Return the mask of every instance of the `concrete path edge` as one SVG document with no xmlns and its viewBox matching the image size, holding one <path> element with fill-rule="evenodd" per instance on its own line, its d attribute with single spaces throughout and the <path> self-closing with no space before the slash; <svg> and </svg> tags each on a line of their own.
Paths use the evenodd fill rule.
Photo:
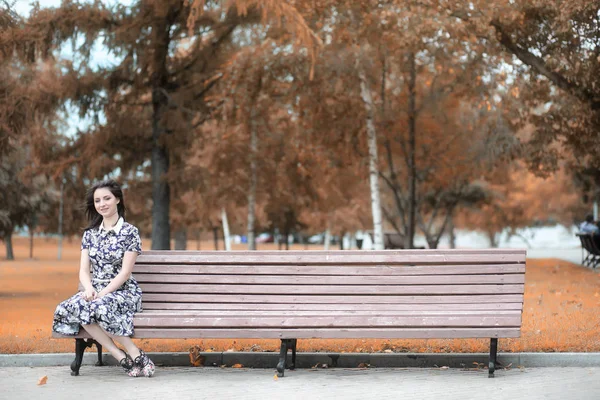
<svg viewBox="0 0 600 400">
<path fill-rule="evenodd" d="M 395 368 L 413 368 L 417 367 L 428 368 L 442 367 L 459 368 L 470 368 L 487 367 L 489 355 L 485 353 L 297 353 L 296 368 L 336 368 L 356 368 L 360 366 Z M 600 353 L 498 353 L 498 360 L 501 366 L 520 367 L 600 367 Z M 204 365 L 208 367 L 231 366 L 239 364 L 246 368 L 275 368 L 279 357 L 278 353 L 270 352 L 203 352 L 202 356 L 206 357 Z M 0 354 L 0 367 L 26 367 L 69 366 L 74 358 L 74 354 L 62 353 L 50 354 Z M 152 360 L 159 366 L 191 366 L 189 353 L 148 353 Z M 97 354 L 90 352 L 85 352 L 83 366 L 93 365 L 97 360 Z M 116 365 L 114 358 L 108 354 L 104 354 L 103 360 L 106 365 Z M 287 358 L 291 362 L 291 352 Z"/>
</svg>

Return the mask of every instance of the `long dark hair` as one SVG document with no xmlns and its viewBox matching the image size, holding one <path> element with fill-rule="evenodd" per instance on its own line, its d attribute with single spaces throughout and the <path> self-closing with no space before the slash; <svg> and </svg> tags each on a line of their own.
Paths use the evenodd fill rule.
<svg viewBox="0 0 600 400">
<path fill-rule="evenodd" d="M 109 179 L 97 183 L 88 189 L 86 194 L 85 211 L 89 224 L 85 229 L 86 230 L 99 227 L 103 219 L 103 218 L 96 210 L 94 202 L 94 194 L 97 189 L 106 188 L 118 199 L 117 209 L 119 216 L 124 218 L 126 209 L 124 203 L 123 192 L 120 186 L 116 181 Z"/>
</svg>

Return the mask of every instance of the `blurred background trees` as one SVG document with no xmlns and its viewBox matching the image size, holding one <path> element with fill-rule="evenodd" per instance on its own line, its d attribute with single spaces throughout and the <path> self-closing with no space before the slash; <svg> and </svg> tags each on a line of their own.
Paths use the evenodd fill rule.
<svg viewBox="0 0 600 400">
<path fill-rule="evenodd" d="M 261 231 L 286 241 L 293 235 L 299 240 L 321 231 L 328 238 L 360 230 L 372 232 L 374 211 L 380 209 L 384 230 L 397 234 L 404 248 L 415 248 L 415 236 L 423 237 L 428 247 L 435 248 L 458 228 L 481 230 L 495 246 L 500 232 L 548 222 L 569 225 L 589 212 L 598 196 L 600 85 L 600 5 L 582 0 L 561 2 L 498 0 L 451 4 L 437 0 L 415 2 L 370 0 L 268 1 L 133 0 L 129 3 L 64 0 L 58 7 L 34 6 L 29 14 L 17 14 L 13 2 L 0 1 L 0 232 L 9 252 L 11 233 L 23 227 L 37 233 L 79 235 L 84 224 L 81 204 L 86 187 L 96 180 L 111 176 L 124 184 L 129 209 L 127 218 L 152 240 L 152 249 L 183 248 L 202 233 L 221 236 L 224 216 L 232 233 L 245 237 L 252 250 Z M 376 165 L 368 148 L 367 128 L 374 135 L 378 156 Z M 375 170 L 378 189 L 368 180 Z M 77 120 L 84 121 L 76 131 L 69 127 Z"/>
</svg>

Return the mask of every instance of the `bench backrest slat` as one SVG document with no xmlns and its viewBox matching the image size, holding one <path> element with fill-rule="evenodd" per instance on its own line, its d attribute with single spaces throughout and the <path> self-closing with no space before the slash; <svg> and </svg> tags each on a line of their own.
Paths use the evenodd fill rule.
<svg viewBox="0 0 600 400">
<path fill-rule="evenodd" d="M 230 274 L 218 275 L 212 274 L 208 275 L 202 274 L 149 274 L 135 274 L 136 280 L 140 283 L 148 284 L 153 283 L 176 284 L 219 284 L 252 285 L 256 284 L 297 285 L 334 285 L 339 284 L 341 279 L 339 275 L 262 275 L 258 276 L 246 274 L 236 275 Z M 425 277 L 421 276 L 383 276 L 379 275 L 343 276 L 343 285 L 424 285 L 473 284 L 524 284 L 524 274 L 487 274 L 485 275 L 438 275 Z"/>
<path fill-rule="evenodd" d="M 223 310 L 230 311 L 234 310 L 245 311 L 252 311 L 256 310 L 263 311 L 277 310 L 282 311 L 289 311 L 293 310 L 300 311 L 366 311 L 370 312 L 391 311 L 410 311 L 421 310 L 425 311 L 470 310 L 482 311 L 499 310 L 522 310 L 522 302 L 502 303 L 464 303 L 402 304 L 377 303 L 361 304 L 344 303 L 340 304 L 320 303 L 301 303 L 297 304 L 285 303 L 204 303 L 167 302 L 161 303 L 148 302 L 143 304 L 147 312 L 152 312 L 190 310 L 213 310 L 218 311 Z"/>
<path fill-rule="evenodd" d="M 337 295 L 333 296 L 323 295 L 275 295 L 263 294 L 257 295 L 185 294 L 157 293 L 144 293 L 143 302 L 194 303 L 237 303 L 242 304 L 246 303 L 261 304 L 369 304 L 453 304 L 476 303 L 523 303 L 523 294 L 479 295 L 428 295 L 418 296 L 414 295 L 398 296 L 369 296 Z"/>
<path fill-rule="evenodd" d="M 209 275 L 213 274 L 222 275 L 230 274 L 241 275 L 337 275 L 345 276 L 352 275 L 373 275 L 392 276 L 419 275 L 444 275 L 451 274 L 455 275 L 484 274 L 525 274 L 525 265 L 520 263 L 506 264 L 485 264 L 481 263 L 461 265 L 439 265 L 433 264 L 425 266 L 419 265 L 398 265 L 374 264 L 362 266 L 346 265 L 305 265 L 299 266 L 292 264 L 288 264 L 283 267 L 279 265 L 250 265 L 246 263 L 233 266 L 229 265 L 178 264 L 162 264 L 144 263 L 137 261 L 134 274 L 148 273 L 163 274 L 198 274 Z"/>
<path fill-rule="evenodd" d="M 483 264 L 524 263 L 524 254 L 523 250 L 501 249 L 494 249 L 494 251 L 484 250 L 425 250 L 350 251 L 259 251 L 202 252 L 184 251 L 173 251 L 165 252 L 155 251 L 143 253 L 138 259 L 139 264 L 215 264 L 224 265 L 231 264 L 236 265 L 245 264 L 258 265 L 269 264 L 273 265 L 316 264 L 360 265 L 379 264 L 393 265 L 404 264 L 424 265 L 431 264 L 452 264 L 456 263 L 471 264 L 485 263 Z"/>
<path fill-rule="evenodd" d="M 354 294 L 382 296 L 387 295 L 419 295 L 442 294 L 514 294 L 523 293 L 524 289 L 523 284 L 506 284 L 440 285 L 288 285 L 263 285 L 259 284 L 251 285 L 205 284 L 155 284 L 149 283 L 140 285 L 145 293 L 170 293 L 215 294 L 219 293 L 228 294 L 267 294 L 274 295 L 350 295 Z"/>
</svg>

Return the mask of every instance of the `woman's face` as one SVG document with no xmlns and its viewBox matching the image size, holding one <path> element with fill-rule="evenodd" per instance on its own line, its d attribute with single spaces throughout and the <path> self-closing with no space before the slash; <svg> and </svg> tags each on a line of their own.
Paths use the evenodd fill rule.
<svg viewBox="0 0 600 400">
<path fill-rule="evenodd" d="M 117 213 L 117 205 L 119 201 L 112 193 L 108 188 L 98 188 L 94 193 L 94 203 L 96 211 L 104 218 L 109 217 Z"/>
</svg>

